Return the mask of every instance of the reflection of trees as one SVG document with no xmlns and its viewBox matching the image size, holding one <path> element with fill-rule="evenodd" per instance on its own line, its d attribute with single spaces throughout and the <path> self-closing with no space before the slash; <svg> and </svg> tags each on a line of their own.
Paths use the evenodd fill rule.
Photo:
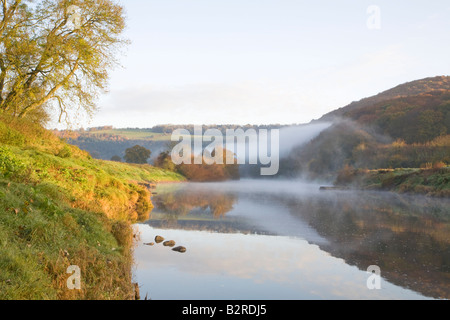
<svg viewBox="0 0 450 320">
<path fill-rule="evenodd" d="M 319 195 L 290 197 L 283 195 L 264 195 L 265 200 L 280 203 L 288 208 L 293 216 L 306 222 L 329 242 L 325 245 L 320 245 L 321 249 L 328 252 L 334 256 L 345 260 L 347 264 L 356 266 L 363 271 L 370 265 L 377 265 L 381 268 L 382 276 L 390 282 L 405 288 L 409 288 L 424 295 L 439 298 L 450 298 L 450 201 L 443 199 L 426 199 L 422 197 L 411 197 L 392 194 L 366 192 L 357 194 L 336 192 L 325 192 Z M 217 219 L 225 216 L 233 207 L 237 200 L 236 196 L 211 189 L 199 189 L 189 186 L 180 190 L 158 194 L 152 198 L 156 210 L 164 214 L 164 218 L 157 222 L 166 226 L 182 224 L 188 228 L 220 231 L 231 230 L 251 230 L 255 225 L 249 224 L 242 227 L 242 222 L 229 221 L 231 217 L 217 221 L 212 221 L 212 217 Z M 254 201 L 262 201 L 262 195 L 255 195 Z M 179 218 L 188 215 L 187 218 L 177 222 Z"/>
<path fill-rule="evenodd" d="M 155 196 L 152 200 L 158 210 L 167 214 L 169 220 L 177 219 L 180 216 L 185 216 L 194 210 L 198 209 L 205 212 L 209 211 L 215 219 L 223 218 L 227 213 L 233 209 L 233 206 L 236 201 L 236 196 L 229 194 L 218 192 L 202 192 L 199 190 L 194 191 L 192 190 L 179 190 L 179 191 L 167 193 Z"/>
<path fill-rule="evenodd" d="M 428 202 L 402 198 L 390 199 L 365 193 L 364 197 L 352 196 L 347 196 L 340 198 L 317 198 L 300 200 L 294 199 L 290 201 L 289 206 L 293 215 L 301 216 L 306 221 L 322 236 L 329 240 L 329 244 L 321 247 L 335 256 L 345 259 L 349 264 L 358 266 L 361 270 L 366 270 L 369 265 L 378 265 L 382 271 L 382 276 L 386 278 L 391 282 L 414 290 L 423 294 L 437 298 L 450 298 L 450 220 L 448 204 L 443 203 L 437 207 L 433 201 Z"/>
</svg>

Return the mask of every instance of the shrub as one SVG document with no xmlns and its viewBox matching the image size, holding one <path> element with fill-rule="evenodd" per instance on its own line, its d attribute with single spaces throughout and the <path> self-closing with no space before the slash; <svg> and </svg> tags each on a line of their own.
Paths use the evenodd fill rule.
<svg viewBox="0 0 450 320">
<path fill-rule="evenodd" d="M 0 146 L 0 176 L 6 177 L 7 178 L 20 173 L 25 170 L 26 167 L 24 163 L 18 159 L 16 157 L 11 151 L 11 150 L 6 147 Z"/>
<path fill-rule="evenodd" d="M 337 185 L 347 185 L 353 183 L 357 175 L 357 170 L 348 165 L 344 165 L 346 166 L 338 173 L 335 183 Z"/>
<path fill-rule="evenodd" d="M 444 162 L 440 161 L 433 164 L 433 169 L 440 169 L 446 167 L 446 164 Z"/>
<path fill-rule="evenodd" d="M 62 149 L 57 153 L 57 156 L 61 158 L 68 158 L 72 157 L 72 152 L 71 148 L 67 145 L 64 145 Z"/>
<path fill-rule="evenodd" d="M 25 137 L 20 133 L 15 130 L 12 129 L 2 122 L 0 122 L 0 143 L 17 146 L 23 146 L 25 142 Z"/>
<path fill-rule="evenodd" d="M 167 170 L 171 171 L 175 171 L 176 170 L 176 166 L 172 160 L 169 151 L 165 151 L 165 152 L 160 153 L 158 157 L 156 158 L 154 162 L 154 166 Z"/>
<path fill-rule="evenodd" d="M 112 229 L 111 231 L 114 236 L 116 239 L 119 245 L 125 248 L 130 248 L 132 244 L 133 240 L 133 234 L 132 229 L 129 223 L 124 221 L 117 221 L 112 225 Z"/>
<path fill-rule="evenodd" d="M 420 165 L 420 168 L 423 169 L 432 169 L 433 165 L 431 162 L 426 162 L 428 163 L 424 163 Z"/>
</svg>

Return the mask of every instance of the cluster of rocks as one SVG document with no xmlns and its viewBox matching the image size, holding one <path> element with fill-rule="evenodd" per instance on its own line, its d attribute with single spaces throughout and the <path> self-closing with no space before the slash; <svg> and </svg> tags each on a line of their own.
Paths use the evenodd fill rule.
<svg viewBox="0 0 450 320">
<path fill-rule="evenodd" d="M 161 236 L 157 235 L 155 238 L 155 242 L 158 244 L 163 243 L 163 245 L 167 247 L 171 247 L 173 251 L 179 252 L 182 253 L 186 252 L 186 248 L 182 246 L 179 246 L 175 247 L 176 243 L 174 240 L 170 240 L 164 241 L 165 239 Z M 152 246 L 156 244 L 153 242 L 150 243 L 144 243 L 144 245 Z"/>
</svg>

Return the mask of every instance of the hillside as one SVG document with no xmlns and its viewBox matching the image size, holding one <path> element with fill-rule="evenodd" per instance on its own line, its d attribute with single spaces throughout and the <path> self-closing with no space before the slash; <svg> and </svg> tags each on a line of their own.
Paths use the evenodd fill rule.
<svg viewBox="0 0 450 320">
<path fill-rule="evenodd" d="M 416 169 L 389 169 L 369 170 L 353 169 L 349 167 L 345 167 L 339 174 L 336 179 L 335 184 L 340 187 L 371 190 L 386 190 L 403 193 L 425 194 L 426 195 L 440 197 L 450 197 L 450 167 L 443 167 Z"/>
<path fill-rule="evenodd" d="M 162 181 L 179 181 L 185 179 L 179 175 L 146 165 L 136 166 L 94 159 L 86 152 L 66 143 L 47 130 L 32 122 L 0 116 L 0 270 L 0 299 L 133 299 L 133 291 L 131 275 L 132 259 L 132 232 L 131 223 L 147 219 L 152 208 L 148 183 Z M 65 282 L 69 276 L 66 272 L 70 265 L 80 266 L 82 278 L 82 290 L 69 290 Z"/>
<path fill-rule="evenodd" d="M 394 139 L 403 139 L 407 144 L 416 143 L 426 143 L 438 137 L 446 135 L 450 132 L 450 91 L 436 91 L 418 95 L 386 100 L 367 107 L 345 112 L 343 116 L 351 119 L 363 126 L 371 126 L 378 129 L 379 133 L 386 135 Z"/>
<path fill-rule="evenodd" d="M 333 111 L 322 116 L 318 121 L 329 121 L 339 117 L 343 117 L 349 112 L 368 107 L 370 107 L 380 102 L 405 97 L 421 95 L 421 94 L 433 92 L 439 92 L 443 91 L 446 92 L 450 91 L 450 76 L 437 76 L 413 81 L 402 84 L 371 97 L 365 98 L 359 101 L 353 102 L 346 106 Z"/>
<path fill-rule="evenodd" d="M 304 146 L 294 148 L 290 155 L 281 161 L 280 175 L 296 176 L 301 175 L 309 178 L 333 181 L 344 168 L 375 170 L 382 168 L 422 168 L 426 169 L 436 167 L 440 168 L 450 163 L 450 77 L 436 77 L 411 82 L 354 103 L 325 115 L 321 120 L 333 120 L 333 125 Z M 375 179 L 371 173 L 371 178 L 366 181 Z M 450 186 L 439 186 L 444 189 Z"/>
</svg>

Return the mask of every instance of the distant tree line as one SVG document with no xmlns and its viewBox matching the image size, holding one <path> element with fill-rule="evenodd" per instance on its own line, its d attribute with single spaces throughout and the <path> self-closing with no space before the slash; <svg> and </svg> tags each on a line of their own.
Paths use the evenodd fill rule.
<svg viewBox="0 0 450 320">
<path fill-rule="evenodd" d="M 225 135 L 227 129 L 232 129 L 234 130 L 239 129 L 243 129 L 244 131 L 248 129 L 253 129 L 257 130 L 264 129 L 270 130 L 271 129 L 278 129 L 289 126 L 287 125 L 274 124 L 268 125 L 237 125 L 230 124 L 226 125 L 202 125 L 203 131 L 210 129 L 216 129 L 220 130 L 223 135 Z M 155 126 L 150 129 L 153 132 L 157 133 L 170 134 L 174 131 L 178 129 L 185 129 L 189 131 L 193 136 L 194 132 L 194 125 L 189 124 L 187 125 L 159 125 Z"/>
</svg>

